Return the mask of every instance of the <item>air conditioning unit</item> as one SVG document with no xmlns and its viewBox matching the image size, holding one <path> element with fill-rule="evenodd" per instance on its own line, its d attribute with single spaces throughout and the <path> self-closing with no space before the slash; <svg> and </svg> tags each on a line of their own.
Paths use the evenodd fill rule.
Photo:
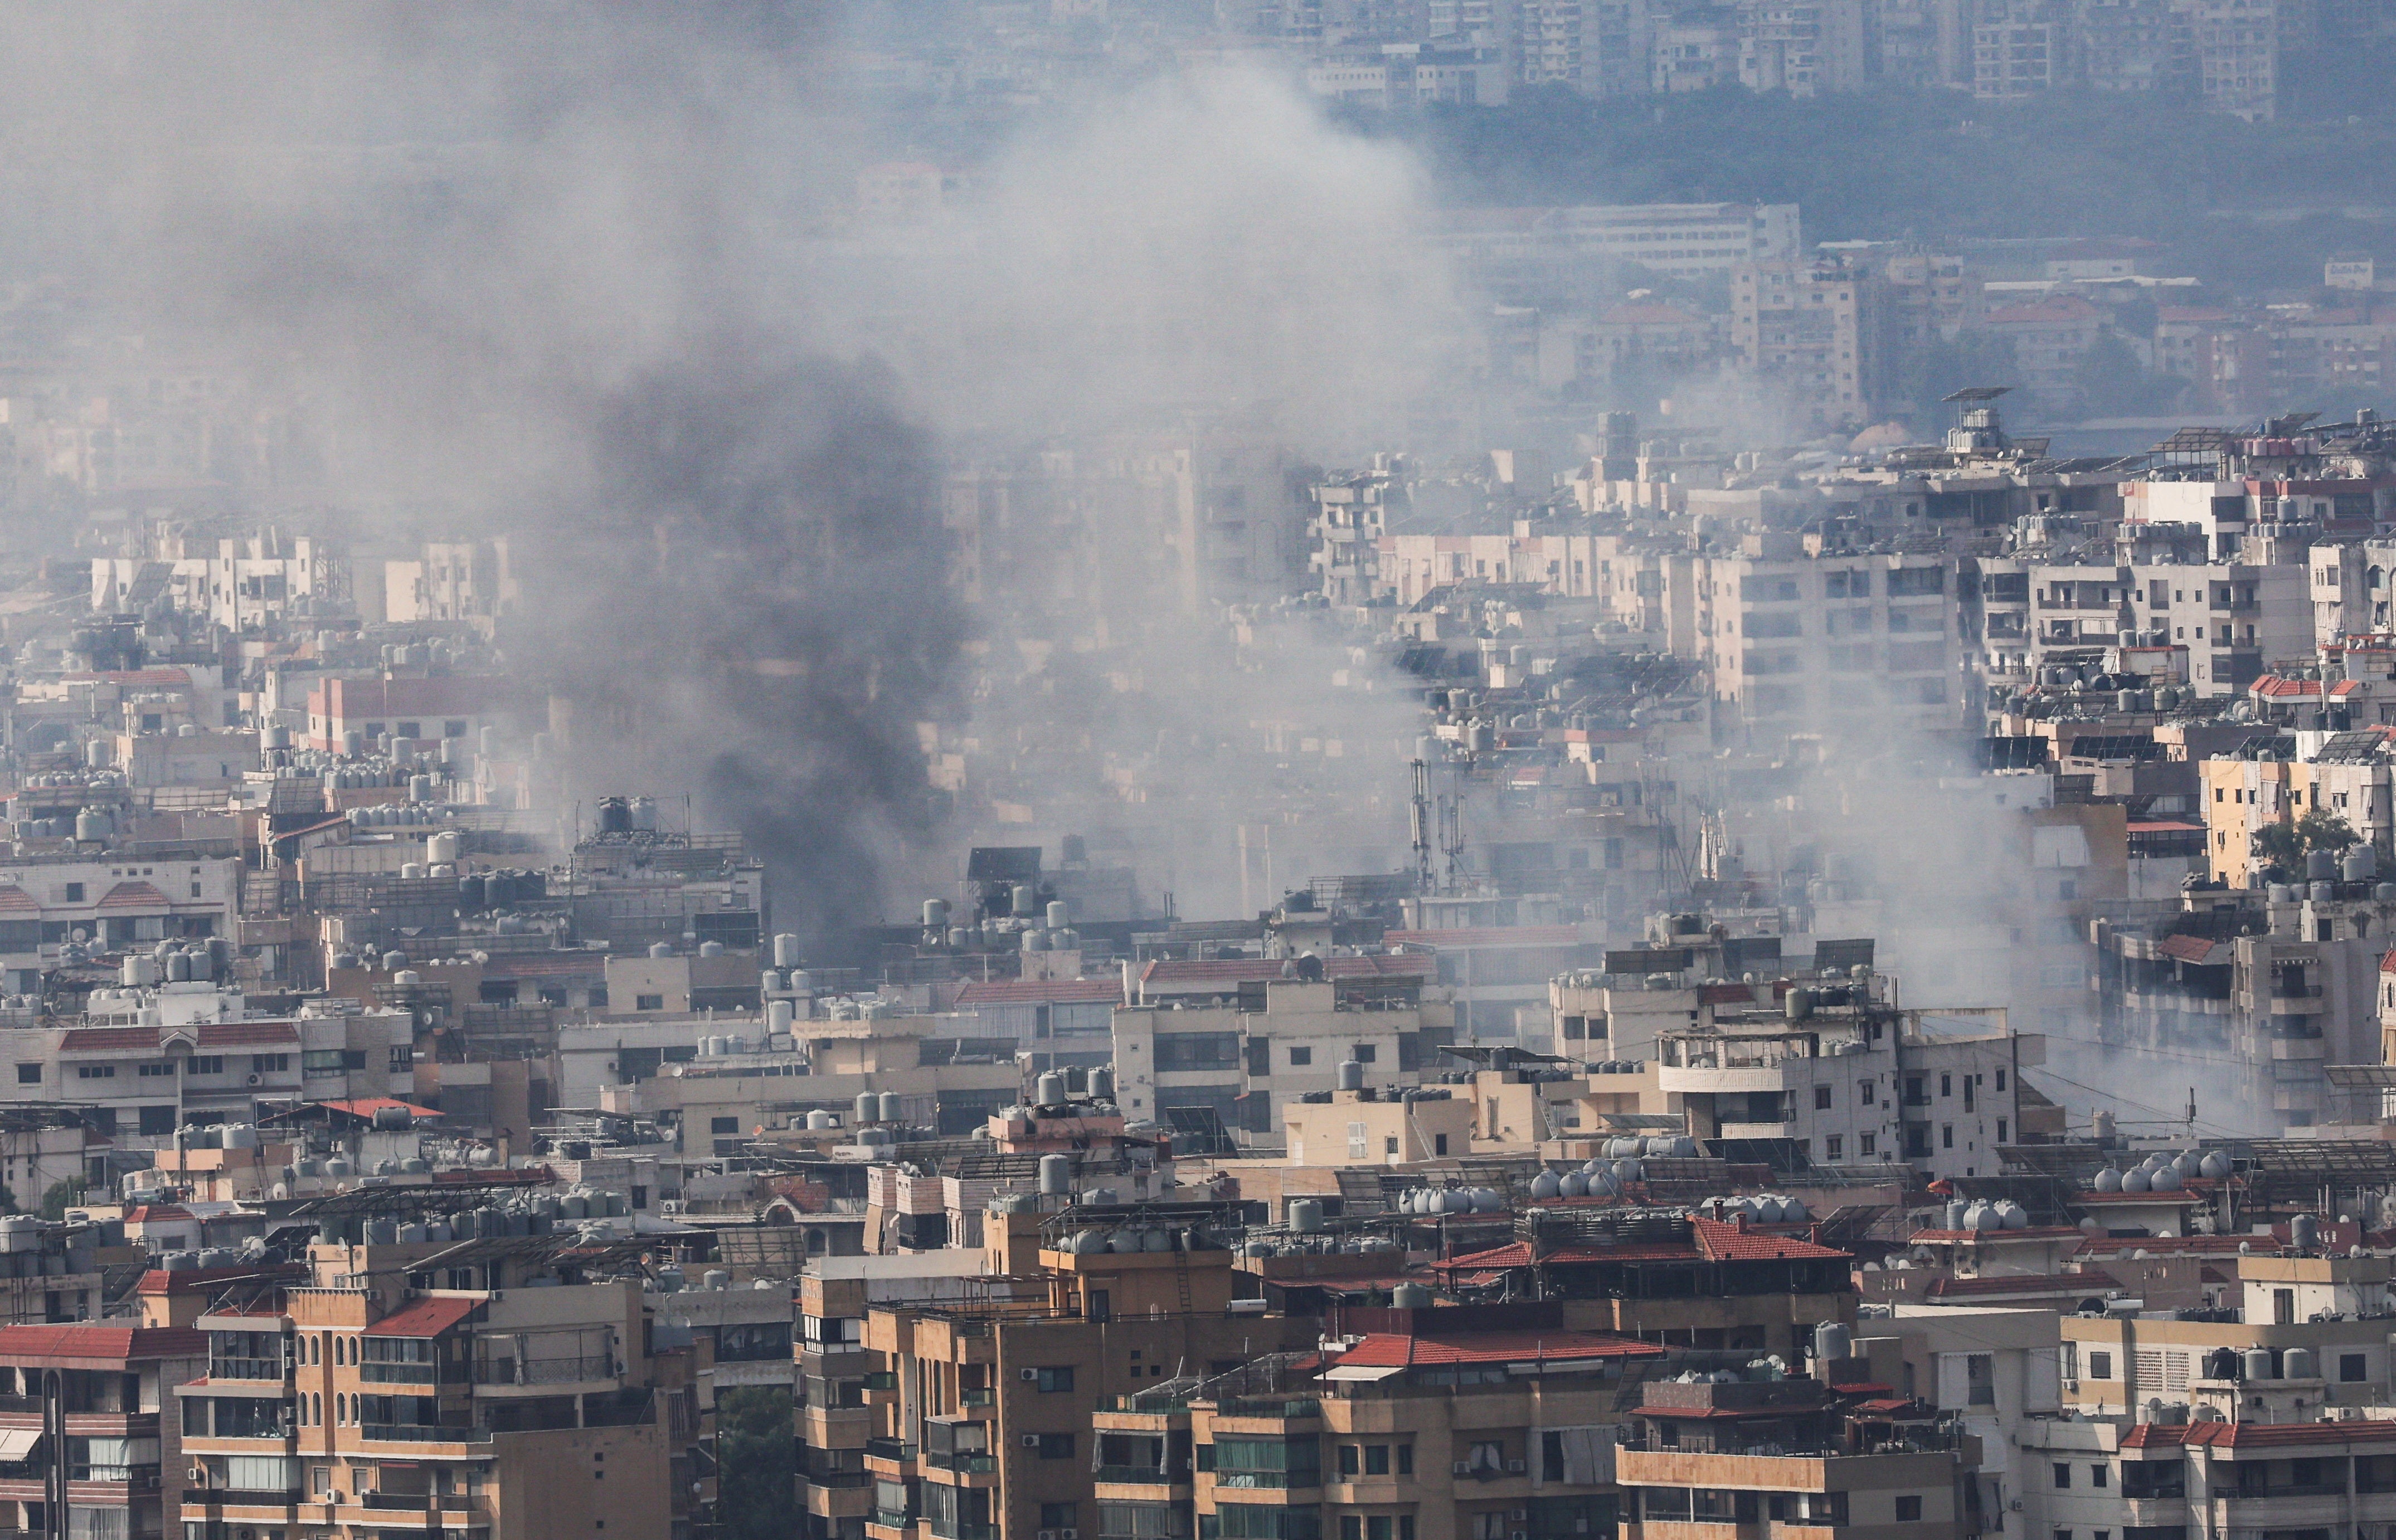
<svg viewBox="0 0 2396 1540">
<path fill-rule="evenodd" d="M 1510 1460 L 1507 1465 L 1509 1474 L 1524 1474 L 1527 1468 L 1525 1460 Z"/>
<path fill-rule="evenodd" d="M 1509 1519 L 1512 1521 L 1518 1523 L 1526 1522 L 1529 1517 L 1527 1508 L 1515 1508 L 1509 1511 Z"/>
<path fill-rule="evenodd" d="M 1528 1531 L 1516 1530 L 1510 1532 L 1510 1540 L 1530 1540 L 1530 1535 Z"/>
<path fill-rule="evenodd" d="M 2017 1512 L 2022 1511 L 2024 1507 L 2022 1499 L 2015 1498 L 2008 1503 L 2009 1510 Z"/>
<path fill-rule="evenodd" d="M 264 1077 L 258 1073 L 251 1073 L 246 1078 L 246 1084 L 251 1087 L 257 1087 L 263 1083 Z"/>
<path fill-rule="evenodd" d="M 1457 1477 L 1463 1477 L 1471 1474 L 1471 1467 L 1469 1462 L 1463 1461 L 1458 1461 L 1453 1464 L 1453 1475 Z"/>
<path fill-rule="evenodd" d="M 2069 1393 L 2077 1393 L 2080 1389 L 2080 1381 L 2076 1379 L 2063 1379 L 2061 1383 L 2062 1389 Z"/>
<path fill-rule="evenodd" d="M 1058 1533 L 1056 1530 L 1051 1529 L 1037 1531 L 1037 1540 L 1057 1540 Z"/>
<path fill-rule="evenodd" d="M 1025 1367 L 1018 1370 L 1018 1378 L 1025 1382 L 1036 1382 L 1038 1375 L 1037 1368 Z"/>
<path fill-rule="evenodd" d="M 1058 1533 L 1058 1540 L 1079 1540 L 1079 1533 L 1077 1528 L 1062 1528 Z"/>
<path fill-rule="evenodd" d="M 1027 1433 L 1020 1436 L 1020 1446 L 1027 1449 L 1037 1449 L 1041 1443 L 1041 1435 L 1034 1433 Z"/>
<path fill-rule="evenodd" d="M 206 1479 L 206 1467 L 196 1465 L 189 1468 L 187 1475 L 187 1484 L 194 1486 L 204 1486 Z"/>
</svg>

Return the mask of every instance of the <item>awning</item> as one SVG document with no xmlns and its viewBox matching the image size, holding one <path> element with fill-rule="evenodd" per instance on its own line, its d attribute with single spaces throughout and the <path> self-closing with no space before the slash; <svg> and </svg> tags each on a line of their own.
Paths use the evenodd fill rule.
<svg viewBox="0 0 2396 1540">
<path fill-rule="evenodd" d="M 0 1463 L 20 1463 L 30 1454 L 44 1434 L 40 1428 L 0 1428 Z"/>
<path fill-rule="evenodd" d="M 1326 1370 L 1321 1377 L 1330 1381 L 1370 1382 L 1381 1381 L 1404 1373 L 1403 1366 L 1341 1365 Z"/>
</svg>

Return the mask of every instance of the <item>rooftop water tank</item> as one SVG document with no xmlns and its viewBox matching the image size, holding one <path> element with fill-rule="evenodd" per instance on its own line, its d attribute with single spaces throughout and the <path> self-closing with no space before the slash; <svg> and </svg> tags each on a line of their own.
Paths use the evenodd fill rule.
<svg viewBox="0 0 2396 1540">
<path fill-rule="evenodd" d="M 1295 1233 L 1305 1234 L 1318 1233 L 1323 1229 L 1324 1214 L 1321 1202 L 1312 1199 L 1292 1200 L 1287 1206 L 1288 1228 Z"/>
<path fill-rule="evenodd" d="M 901 1118 L 901 1099 L 898 1093 L 885 1091 L 879 1094 L 877 1100 L 877 1111 L 878 1121 L 885 1123 L 897 1123 Z"/>
<path fill-rule="evenodd" d="M 1088 1093 L 1093 1099 L 1102 1101 L 1111 1101 L 1114 1094 L 1114 1078 L 1111 1069 L 1104 1065 L 1090 1069 L 1087 1076 Z"/>
<path fill-rule="evenodd" d="M 859 1092 L 855 1097 L 853 1110 L 853 1120 L 857 1124 L 861 1125 L 877 1121 L 879 1107 L 879 1097 L 875 1092 Z"/>
<path fill-rule="evenodd" d="M 1035 1082 L 1035 1105 L 1045 1107 L 1065 1104 L 1067 1095 L 1062 1076 L 1053 1071 L 1040 1074 Z"/>
<path fill-rule="evenodd" d="M 2337 856 L 2331 851 L 2316 849 L 2307 852 L 2305 866 L 2305 875 L 2307 883 L 2336 882 L 2337 875 Z"/>
<path fill-rule="evenodd" d="M 1392 1290 L 1391 1299 L 1392 1307 L 1399 1308 L 1427 1308 L 1431 1306 L 1433 1297 L 1431 1290 L 1422 1284 L 1410 1281 L 1403 1281 Z"/>
<path fill-rule="evenodd" d="M 2249 1382 L 2268 1381 L 2276 1378 L 2272 1371 L 2271 1354 L 2269 1348 L 2254 1348 L 2245 1349 L 2242 1355 L 2243 1378 Z"/>
<path fill-rule="evenodd" d="M 2118 1190 L 2128 1193 L 2142 1193 L 2151 1190 L 2151 1175 L 2142 1167 L 2131 1171 L 2123 1176 Z"/>
<path fill-rule="evenodd" d="M 2290 1380 L 2307 1380 L 2317 1377 L 2315 1355 L 2311 1349 L 2301 1347 L 2290 1347 L 2283 1351 L 2283 1378 Z"/>
<path fill-rule="evenodd" d="M 1364 1083 L 1364 1070 L 1361 1062 L 1351 1058 L 1340 1060 L 1336 1069 L 1336 1088 L 1342 1091 L 1362 1091 Z"/>
<path fill-rule="evenodd" d="M 809 1111 L 806 1116 L 806 1127 L 809 1131 L 821 1132 L 837 1126 L 837 1119 L 831 1111 L 819 1109 Z"/>
</svg>

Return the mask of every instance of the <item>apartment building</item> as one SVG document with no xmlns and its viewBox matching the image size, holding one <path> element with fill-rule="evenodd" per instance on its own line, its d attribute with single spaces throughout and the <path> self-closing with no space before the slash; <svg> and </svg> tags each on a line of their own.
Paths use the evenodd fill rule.
<svg viewBox="0 0 2396 1540">
<path fill-rule="evenodd" d="M 1770 1227 L 1718 1219 L 1670 1206 L 1577 1209 L 1569 1202 L 1541 1209 L 1539 1220 L 1518 1219 L 1509 1243 L 1442 1261 L 1431 1269 L 1458 1299 L 1482 1308 L 1535 1297 L 1552 1302 L 1564 1329 L 1617 1334 L 1661 1346 L 1711 1352 L 1777 1353 L 1796 1361 L 1822 1322 L 1854 1323 L 1858 1304 L 1849 1253 L 1806 1239 L 1806 1225 Z"/>
<path fill-rule="evenodd" d="M 444 741 L 478 741 L 486 725 L 506 731 L 514 725 L 515 711 L 508 681 L 466 675 L 415 677 L 387 674 L 367 679 L 327 678 L 311 688 L 306 697 L 303 745 L 325 751 L 356 753 L 379 748 L 387 738 L 397 752 L 435 754 Z"/>
<path fill-rule="evenodd" d="M 1105 1446 L 1091 1415 L 1143 1392 L 1230 1373 L 1253 1359 L 1314 1344 L 1317 1323 L 1231 1308 L 1239 1284 L 1231 1252 L 1184 1239 L 1163 1250 L 1084 1249 L 1083 1232 L 1102 1237 L 1121 1221 L 1154 1227 L 1174 1217 L 1171 1205 L 1111 1214 L 1103 1208 L 1056 1215 L 992 1211 L 986 1224 L 990 1253 L 976 1297 L 868 1306 L 861 1334 L 872 1368 L 860 1384 L 867 1432 L 861 1481 L 803 1450 L 803 1479 L 825 1494 L 818 1531 L 818 1497 L 810 1494 L 810 1532 L 836 1535 L 860 1518 L 870 1540 L 1035 1540 L 1042 1531 L 1104 1530 L 1100 1501 L 1114 1499 L 1119 1473 L 1104 1467 Z M 1205 1220 L 1211 1205 L 1178 1205 L 1178 1218 Z"/>
<path fill-rule="evenodd" d="M 1757 727 L 1785 730 L 1798 724 L 1862 719 L 1884 728 L 1944 729 L 1960 720 L 1962 693 L 1953 574 L 1947 559 L 1932 554 L 1804 554 L 1791 536 L 1750 536 L 1738 555 L 1698 558 L 1696 577 L 1698 647 L 1711 672 L 1714 694 Z"/>
<path fill-rule="evenodd" d="M 381 1097 L 410 1084 L 414 1055 L 412 1021 L 405 1012 L 304 1011 L 297 1016 L 267 1017 L 249 1015 L 244 997 L 201 983 L 93 992 L 83 1025 L 32 1027 L 10 1032 L 14 1095 L 20 1102 L 62 1104 L 86 1109 L 87 1126 L 124 1146 L 160 1148 L 186 1123 L 254 1122 L 275 1107 L 296 1101 Z"/>
<path fill-rule="evenodd" d="M 165 853 L 137 856 L 68 856 L 0 865 L 0 967 L 9 992 L 38 993 L 42 976 L 59 966 L 60 946 L 75 940 L 119 951 L 165 941 L 233 936 L 242 877 L 238 859 L 193 854 L 180 859 Z"/>
<path fill-rule="evenodd" d="M 1634 1431 L 1615 1457 L 1628 1540 L 1656 1540 L 1687 1532 L 1687 1526 L 1770 1526 L 1961 1538 L 1981 1531 L 1973 1473 L 1979 1444 L 1924 1403 L 1883 1396 L 1877 1387 L 1845 1393 L 1813 1379 L 1786 1378 L 1768 1374 L 1725 1382 L 1719 1377 L 1650 1383 L 1632 1420 Z"/>
<path fill-rule="evenodd" d="M 2155 1401 L 2186 1410 L 2190 1424 L 2207 1416 L 2233 1425 L 2303 1423 L 2386 1403 L 2396 1371 L 2384 1325 L 2390 1266 L 2389 1258 L 2279 1252 L 2265 1236 L 2246 1254 L 2225 1258 L 2237 1282 L 2235 1309 L 2065 1316 L 2061 1319 L 2063 1400 L 2066 1407 L 2088 1415 L 2133 1415 Z"/>
<path fill-rule="evenodd" d="M 1492 208 L 1461 210 L 1447 217 L 1440 241 L 1452 255 L 1473 263 L 1617 261 L 1635 264 L 1678 279 L 1726 272 L 1745 264 L 1794 262 L 1802 253 L 1800 212 L 1797 205 L 1696 204 L 1690 205 L 1577 206 L 1537 209 Z"/>
<path fill-rule="evenodd" d="M 2188 649 L 2188 683 L 2200 697 L 2216 699 L 2236 696 L 2276 663 L 2312 656 L 2315 617 L 2307 569 L 2299 565 L 2220 563 L 2201 565 L 2071 566 L 2030 564 L 2027 574 L 2028 606 L 2020 640 L 1990 624 L 1986 648 L 1992 667 L 2002 670 L 2088 664 L 2112 646 Z"/>
<path fill-rule="evenodd" d="M 1280 976 L 1285 960 L 1157 961 L 1141 972 L 1141 997 L 1217 979 L 1231 983 L 1229 993 L 1123 1007 L 1112 1014 L 1111 1054 L 1118 1097 L 1129 1117 L 1163 1121 L 1169 1108 L 1210 1109 L 1229 1131 L 1271 1135 L 1281 1128 L 1274 1112 L 1308 1095 L 1334 1090 L 1338 1064 L 1352 1058 L 1374 1085 L 1413 1084 L 1451 1031 L 1444 1008 L 1420 1002 L 1418 974 L 1399 976 L 1409 987 L 1385 990 L 1379 972 L 1344 970 L 1342 963 L 1407 961 L 1418 970 L 1430 966 L 1426 959 L 1330 958 L 1318 977 Z"/>
<path fill-rule="evenodd" d="M 627 1533 L 683 1539 L 706 1524 L 713 1483 L 698 1452 L 712 1405 L 691 1348 L 654 1348 L 652 1314 L 637 1278 L 606 1275 L 605 1264 L 632 1255 L 564 1234 L 531 1246 L 518 1240 L 322 1241 L 310 1247 L 310 1284 L 250 1302 L 220 1302 L 195 1321 L 206 1345 L 206 1371 L 170 1392 L 191 1479 L 180 1500 L 186 1534 L 230 1535 L 240 1529 L 375 1533 L 393 1528 L 524 1537 Z"/>
<path fill-rule="evenodd" d="M 320 604 L 329 609 L 348 597 L 348 563 L 325 540 L 267 530 L 242 537 L 206 539 L 162 524 L 142 530 L 140 552 L 91 558 L 90 608 L 101 614 L 140 614 L 162 603 L 178 612 L 238 633 L 257 631 Z"/>
<path fill-rule="evenodd" d="M 1874 281 L 1862 270 L 1841 264 L 1785 260 L 1740 266 L 1732 274 L 1732 343 L 1743 365 L 1758 378 L 1785 389 L 1798 412 L 1817 428 L 1862 424 L 1873 413 L 1881 386 L 1884 313 Z"/>
<path fill-rule="evenodd" d="M 17 1533 L 104 1537 L 108 1540 L 167 1540 L 181 1533 L 180 1494 L 187 1479 L 174 1387 L 206 1371 L 209 1339 L 195 1331 L 94 1321 L 75 1325 L 11 1324 L 0 1328 L 0 1515 Z"/>
</svg>

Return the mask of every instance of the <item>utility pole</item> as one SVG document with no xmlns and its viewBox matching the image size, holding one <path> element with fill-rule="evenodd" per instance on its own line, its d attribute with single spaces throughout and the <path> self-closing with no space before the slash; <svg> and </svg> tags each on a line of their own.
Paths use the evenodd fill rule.
<svg viewBox="0 0 2396 1540">
<path fill-rule="evenodd" d="M 1424 759 L 1417 758 L 1411 762 L 1412 786 L 1410 803 L 1410 831 L 1415 861 L 1416 886 L 1418 893 L 1431 894 L 1434 883 L 1432 810 L 1429 786 L 1429 768 Z"/>
</svg>

